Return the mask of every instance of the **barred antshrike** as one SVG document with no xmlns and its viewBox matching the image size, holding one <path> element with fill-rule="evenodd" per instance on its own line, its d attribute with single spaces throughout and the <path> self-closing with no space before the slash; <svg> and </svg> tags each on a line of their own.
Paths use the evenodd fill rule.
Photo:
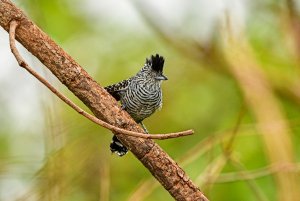
<svg viewBox="0 0 300 201">
<path fill-rule="evenodd" d="M 104 88 L 118 101 L 120 100 L 123 109 L 127 111 L 134 120 L 142 126 L 146 133 L 149 133 L 142 122 L 146 118 L 153 114 L 157 109 L 162 107 L 162 97 L 161 82 L 168 79 L 163 74 L 164 58 L 157 54 L 154 56 L 152 55 L 150 59 L 146 59 L 145 63 L 141 70 L 134 76 L 128 79 Z M 110 150 L 120 156 L 122 156 L 126 154 L 128 150 L 117 138 L 118 137 L 114 136 L 110 145 Z"/>
</svg>

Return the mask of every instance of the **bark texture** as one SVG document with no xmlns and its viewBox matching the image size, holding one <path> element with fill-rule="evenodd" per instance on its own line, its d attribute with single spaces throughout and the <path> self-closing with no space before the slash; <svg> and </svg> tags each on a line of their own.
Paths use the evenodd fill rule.
<svg viewBox="0 0 300 201">
<path fill-rule="evenodd" d="M 9 23 L 13 20 L 17 20 L 20 24 L 16 31 L 16 38 L 25 48 L 35 56 L 71 91 L 99 118 L 113 125 L 129 130 L 139 132 L 144 132 L 132 119 L 127 113 L 121 110 L 117 102 L 77 63 L 61 48 L 30 20 L 27 17 L 24 13 L 8 0 L 0 0 L 0 24 L 7 32 L 9 28 Z M 183 170 L 178 166 L 176 162 L 172 159 L 152 140 L 132 137 L 124 135 L 119 135 L 118 137 L 142 163 L 163 186 L 176 200 L 199 200 L 203 201 L 208 199 L 202 193 L 197 186 L 195 186 Z"/>
</svg>

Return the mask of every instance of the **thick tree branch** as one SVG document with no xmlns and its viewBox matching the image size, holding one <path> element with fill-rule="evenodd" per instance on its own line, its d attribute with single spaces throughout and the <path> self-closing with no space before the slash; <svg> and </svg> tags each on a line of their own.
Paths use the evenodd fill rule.
<svg viewBox="0 0 300 201">
<path fill-rule="evenodd" d="M 21 10 L 16 7 L 8 0 L 0 0 L 0 24 L 7 32 L 11 21 L 16 20 L 21 23 L 16 31 L 16 39 L 29 51 L 35 56 L 71 91 L 100 119 L 117 127 L 141 133 L 143 131 L 132 119 L 125 111 L 122 111 L 118 104 L 97 82 L 93 80 L 81 66 L 77 63 L 31 21 L 27 18 Z M 153 175 L 176 200 L 207 200 L 200 190 L 195 186 L 182 169 L 178 166 L 176 162 L 172 159 L 152 140 L 132 137 L 125 135 L 119 135 L 118 137 Z"/>
</svg>

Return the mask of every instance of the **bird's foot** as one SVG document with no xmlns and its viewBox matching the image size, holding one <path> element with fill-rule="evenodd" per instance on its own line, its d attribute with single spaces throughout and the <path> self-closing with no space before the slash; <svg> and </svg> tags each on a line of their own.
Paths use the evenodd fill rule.
<svg viewBox="0 0 300 201">
<path fill-rule="evenodd" d="M 147 129 L 143 123 L 141 121 L 140 124 L 145 132 L 145 133 L 149 134 L 148 130 Z"/>
</svg>

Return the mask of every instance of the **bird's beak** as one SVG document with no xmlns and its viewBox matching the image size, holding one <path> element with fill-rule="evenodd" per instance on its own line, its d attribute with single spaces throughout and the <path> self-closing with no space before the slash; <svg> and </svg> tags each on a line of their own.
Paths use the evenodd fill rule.
<svg viewBox="0 0 300 201">
<path fill-rule="evenodd" d="M 167 77 L 163 75 L 158 75 L 160 76 L 156 76 L 155 79 L 158 80 L 168 80 L 168 78 Z"/>
</svg>

